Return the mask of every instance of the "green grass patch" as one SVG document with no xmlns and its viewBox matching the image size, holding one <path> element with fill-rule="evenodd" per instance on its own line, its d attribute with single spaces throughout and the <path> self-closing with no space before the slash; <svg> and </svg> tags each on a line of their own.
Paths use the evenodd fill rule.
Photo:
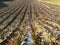
<svg viewBox="0 0 60 45">
<path fill-rule="evenodd" d="M 47 0 L 45 1 L 51 2 L 56 4 L 60 4 L 60 0 Z"/>
<path fill-rule="evenodd" d="M 20 45 L 21 41 L 20 43 L 20 40 L 17 40 L 16 45 Z"/>
</svg>

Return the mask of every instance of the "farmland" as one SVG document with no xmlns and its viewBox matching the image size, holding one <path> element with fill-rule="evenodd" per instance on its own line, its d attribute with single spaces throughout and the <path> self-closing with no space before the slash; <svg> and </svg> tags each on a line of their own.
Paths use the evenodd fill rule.
<svg viewBox="0 0 60 45">
<path fill-rule="evenodd" d="M 45 1 L 57 4 L 60 4 L 60 0 L 45 0 Z"/>
<path fill-rule="evenodd" d="M 51 3 L 44 2 L 44 0 L 43 1 L 33 0 L 14 0 L 16 1 L 11 2 L 13 1 L 7 2 L 9 1 L 5 2 L 1 2 L 0 6 L 0 40 L 0 45 L 60 45 L 60 5 L 56 5 Z M 5 5 L 5 7 L 3 6 L 1 6 L 1 5 Z"/>
</svg>

